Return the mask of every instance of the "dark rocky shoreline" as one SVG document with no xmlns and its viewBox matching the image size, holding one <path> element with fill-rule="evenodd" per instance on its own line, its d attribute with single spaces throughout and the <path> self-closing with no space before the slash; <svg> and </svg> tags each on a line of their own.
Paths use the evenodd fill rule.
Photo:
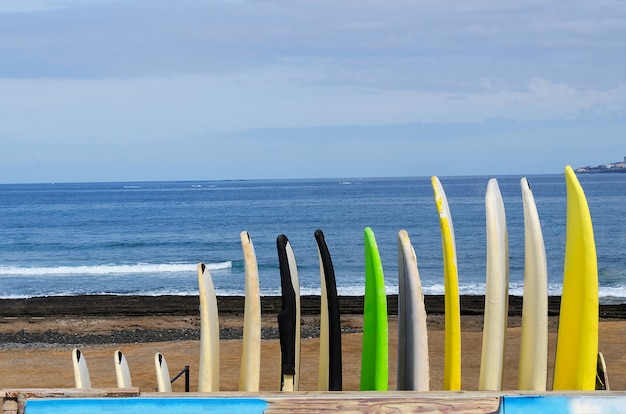
<svg viewBox="0 0 626 414">
<path fill-rule="evenodd" d="M 143 296 L 90 295 L 86 296 L 46 297 L 23 299 L 0 299 L 0 317 L 5 321 L 16 319 L 27 319 L 32 320 L 56 318 L 126 318 L 158 316 L 199 317 L 199 300 L 197 296 Z M 197 325 L 183 328 L 163 329 L 134 327 L 127 329 L 118 329 L 103 333 L 94 333 L 78 331 L 60 331 L 52 329 L 41 332 L 23 330 L 8 332 L 0 332 L 0 348 L 95 345 L 104 344 L 123 344 L 196 340 L 200 339 L 200 330 Z M 218 297 L 218 308 L 221 317 L 239 317 L 243 315 L 244 297 Z M 461 296 L 460 301 L 462 315 L 470 318 L 484 314 L 484 296 Z M 363 311 L 363 297 L 353 296 L 342 296 L 339 301 L 342 315 L 361 315 Z M 432 322 L 442 324 L 437 318 L 444 314 L 444 296 L 425 296 L 425 303 L 429 317 L 436 319 Z M 600 319 L 626 319 L 626 305 L 600 305 Z M 302 317 L 319 315 L 320 296 L 303 296 L 301 300 Z M 280 311 L 281 297 L 262 297 L 262 315 L 271 317 Z M 242 338 L 242 327 L 221 327 L 220 338 L 225 340 Z M 511 296 L 509 300 L 509 317 L 520 317 L 522 312 L 522 298 Z M 302 324 L 302 338 L 319 337 L 319 324 L 315 323 Z M 560 297 L 549 297 L 549 316 L 557 316 L 559 312 Z M 276 327 L 263 326 L 262 339 L 278 339 L 278 331 Z M 397 295 L 389 295 L 388 300 L 388 315 L 397 315 Z M 360 332 L 360 328 L 343 326 L 344 333 Z M 473 329 L 480 329 L 481 321 L 473 321 Z"/>
<path fill-rule="evenodd" d="M 40 297 L 24 299 L 0 299 L 0 317 L 57 317 L 72 316 L 76 317 L 143 316 L 167 315 L 174 316 L 198 316 L 199 298 L 195 296 L 129 296 L 107 295 L 86 295 L 84 296 L 66 296 Z M 232 316 L 243 315 L 244 305 L 244 297 L 236 296 L 221 296 L 217 298 L 220 316 Z M 470 296 L 462 295 L 460 299 L 461 315 L 482 315 L 484 310 L 484 296 Z M 339 296 L 341 314 L 358 315 L 363 313 L 363 296 Z M 600 305 L 599 309 L 600 317 L 611 319 L 626 319 L 626 304 Z M 301 315 L 319 315 L 320 296 L 301 296 Z M 444 314 L 444 299 L 442 295 L 430 295 L 425 297 L 425 304 L 428 315 L 437 315 Z M 277 296 L 261 297 L 263 315 L 278 314 L 281 306 L 281 298 Z M 517 296 L 509 296 L 509 316 L 522 316 L 522 298 Z M 559 315 L 560 297 L 552 295 L 549 299 L 549 316 Z M 388 314 L 397 315 L 397 295 L 388 295 Z"/>
</svg>

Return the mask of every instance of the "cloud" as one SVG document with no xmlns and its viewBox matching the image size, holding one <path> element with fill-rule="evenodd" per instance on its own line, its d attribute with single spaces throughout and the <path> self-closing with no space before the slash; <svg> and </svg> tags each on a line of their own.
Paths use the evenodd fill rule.
<svg viewBox="0 0 626 414">
<path fill-rule="evenodd" d="M 483 79 L 499 79 L 510 88 L 525 87 L 531 78 L 541 78 L 569 84 L 577 88 L 612 88 L 623 79 L 621 70 L 626 63 L 623 51 L 626 47 L 626 15 L 623 4 L 607 2 L 601 3 L 585 1 L 548 3 L 529 0 L 506 4 L 495 1 L 466 4 L 450 1 L 394 2 L 393 7 L 382 1 L 355 2 L 303 1 L 232 2 L 187 0 L 174 4 L 166 1 L 83 2 L 58 0 L 50 2 L 29 2 L 30 6 L 50 5 L 48 12 L 0 16 L 0 52 L 6 59 L 0 70 L 0 77 L 122 78 L 247 73 L 290 62 L 300 63 L 305 71 L 311 62 L 323 62 L 322 69 L 332 67 L 338 70 L 321 72 L 327 85 L 343 83 L 437 91 L 478 91 Z"/>
<path fill-rule="evenodd" d="M 115 139 L 120 136 L 156 140 L 167 137 L 242 131 L 263 128 L 301 128 L 349 125 L 388 125 L 421 122 L 438 123 L 480 122 L 497 118 L 525 121 L 568 119 L 584 114 L 588 116 L 624 116 L 626 112 L 626 84 L 609 91 L 595 90 L 579 90 L 567 85 L 554 83 L 544 79 L 533 79 L 522 91 L 499 88 L 473 93 L 424 92 L 419 90 L 371 88 L 349 86 L 329 88 L 319 81 L 317 69 L 309 73 L 294 67 L 272 67 L 263 72 L 228 76 L 185 76 L 166 78 L 83 80 L 38 79 L 14 80 L 0 80 L 0 136 L 24 139 L 46 135 L 62 139 L 75 136 L 96 139 Z"/>
<path fill-rule="evenodd" d="M 482 159 L 474 147 L 504 148 L 503 139 L 518 140 L 506 146 L 520 152 L 519 146 L 531 142 L 523 134 L 537 134 L 534 159 L 562 154 L 554 148 L 545 156 L 542 145 L 565 138 L 551 134 L 566 134 L 583 152 L 590 135 L 602 136 L 594 142 L 613 155 L 616 136 L 622 136 L 626 109 L 626 83 L 622 72 L 626 62 L 626 7 L 623 2 L 577 0 L 546 3 L 538 0 L 465 2 L 432 0 L 387 2 L 376 0 L 256 1 L 182 0 L 174 3 L 163 0 L 87 1 L 75 0 L 25 1 L 0 4 L 0 153 L 18 175 L 31 173 L 32 148 L 36 148 L 38 168 L 48 165 L 61 176 L 86 167 L 67 153 L 76 153 L 81 160 L 98 152 L 104 172 L 129 170 L 142 164 L 142 172 L 187 171 L 192 179 L 190 164 L 178 161 L 201 149 L 216 155 L 220 173 L 242 176 L 240 171 L 229 170 L 228 163 L 246 156 L 252 163 L 261 152 L 269 158 L 290 156 L 276 149 L 308 149 L 323 136 L 341 143 L 337 153 L 347 157 L 352 147 L 386 155 L 386 164 L 379 169 L 389 173 L 399 166 L 396 154 L 416 150 L 438 165 L 430 136 L 454 141 L 454 164 L 467 165 L 466 154 Z M 355 164 L 335 157 L 335 171 L 350 171 Z M 265 174 L 279 173 L 281 166 L 256 161 Z M 295 167 L 307 165 L 307 160 L 293 156 Z M 580 156 L 603 156 L 599 152 L 586 150 Z M 585 165 L 607 160 L 582 160 Z M 357 142 L 367 136 L 367 148 Z"/>
<path fill-rule="evenodd" d="M 0 14 L 5 13 L 11 14 L 24 13 L 33 13 L 55 11 L 93 5 L 97 3 L 108 3 L 120 0 L 3 0 L 0 4 Z"/>
</svg>

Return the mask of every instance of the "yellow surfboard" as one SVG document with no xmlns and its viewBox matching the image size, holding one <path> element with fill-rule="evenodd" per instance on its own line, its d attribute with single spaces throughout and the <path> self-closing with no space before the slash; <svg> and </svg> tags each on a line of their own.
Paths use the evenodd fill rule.
<svg viewBox="0 0 626 414">
<path fill-rule="evenodd" d="M 438 178 L 433 175 L 431 182 L 434 192 L 434 196 L 438 212 L 441 231 L 444 268 L 445 310 L 445 334 L 444 357 L 444 390 L 461 390 L 461 339 L 460 316 L 460 303 L 458 289 L 458 276 L 456 250 L 454 232 L 450 211 L 444 190 Z"/>
<path fill-rule="evenodd" d="M 584 192 L 571 166 L 566 166 L 565 171 L 567 194 L 567 216 L 563 287 L 560 311 L 553 389 L 558 390 L 595 390 L 598 348 L 598 276 L 596 251 L 592 223 L 588 206 Z"/>
</svg>

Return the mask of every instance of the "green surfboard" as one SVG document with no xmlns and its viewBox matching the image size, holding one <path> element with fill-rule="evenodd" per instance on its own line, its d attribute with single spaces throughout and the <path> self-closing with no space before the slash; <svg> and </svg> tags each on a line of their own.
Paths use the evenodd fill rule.
<svg viewBox="0 0 626 414">
<path fill-rule="evenodd" d="M 383 270 L 377 245 L 373 231 L 368 227 L 364 230 L 365 250 L 365 290 L 362 347 L 362 362 L 361 367 L 360 390 L 365 391 L 369 390 L 384 391 L 388 390 L 388 327 L 386 291 Z"/>
</svg>

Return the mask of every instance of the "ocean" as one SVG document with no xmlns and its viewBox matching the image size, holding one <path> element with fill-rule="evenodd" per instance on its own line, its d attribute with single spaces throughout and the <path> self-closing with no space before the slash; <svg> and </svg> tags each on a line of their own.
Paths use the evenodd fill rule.
<svg viewBox="0 0 626 414">
<path fill-rule="evenodd" d="M 262 295 L 280 295 L 280 283 L 276 239 L 282 233 L 290 239 L 296 258 L 302 295 L 320 293 L 319 265 L 314 230 L 322 229 L 332 256 L 340 295 L 362 295 L 364 290 L 364 263 L 363 230 L 369 226 L 374 231 L 381 255 L 388 293 L 397 293 L 397 231 L 406 229 L 417 254 L 419 273 L 425 294 L 443 294 L 443 265 L 438 217 L 429 177 L 268 180 L 16 184 L 0 184 L 0 298 L 96 294 L 137 295 L 198 295 L 196 264 L 203 261 L 210 270 L 218 295 L 244 295 L 243 256 L 239 237 L 240 231 L 248 231 L 256 250 Z M 508 227 L 510 260 L 510 294 L 523 294 L 524 253 L 523 210 L 519 176 L 440 177 L 449 202 L 456 237 L 460 294 L 481 295 L 485 292 L 486 254 L 485 209 L 484 198 L 488 180 L 496 177 L 504 200 Z M 597 251 L 601 303 L 626 303 L 626 174 L 587 174 L 578 176 L 587 197 L 593 224 Z M 550 295 L 560 295 L 562 285 L 566 222 L 566 192 L 564 174 L 527 176 L 536 200 L 547 252 Z"/>
</svg>

